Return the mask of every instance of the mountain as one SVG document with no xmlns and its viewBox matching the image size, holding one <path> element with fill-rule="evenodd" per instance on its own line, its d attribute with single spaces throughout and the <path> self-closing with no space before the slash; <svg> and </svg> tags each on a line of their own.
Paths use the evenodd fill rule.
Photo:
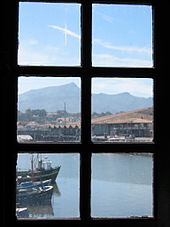
<svg viewBox="0 0 170 227">
<path fill-rule="evenodd" d="M 123 92 L 125 93 L 121 93 L 113 95 L 103 94 L 105 93 L 97 94 L 93 94 L 92 99 L 93 112 L 104 112 L 109 111 L 107 112 L 115 113 L 123 111 L 125 112 L 128 111 L 145 107 L 148 107 L 153 105 L 153 101 L 152 98 L 148 98 L 138 97 L 134 96 L 127 92 Z"/>
<path fill-rule="evenodd" d="M 19 95 L 18 102 L 18 107 L 19 111 L 25 112 L 26 109 L 44 109 L 48 112 L 55 112 L 58 110 L 64 110 L 64 103 L 66 103 L 67 112 L 74 113 L 80 112 L 80 96 L 81 94 L 80 89 L 77 85 L 73 83 L 63 85 L 59 86 L 55 86 L 38 89 L 31 90 Z M 107 112 L 116 113 L 122 111 L 127 111 L 145 107 L 153 106 L 153 99 L 151 98 L 136 97 L 127 92 L 111 95 L 102 93 L 98 94 L 92 94 L 92 112 L 96 112 L 100 113 L 103 112 Z"/>
<path fill-rule="evenodd" d="M 33 109 L 44 109 L 48 112 L 55 112 L 58 110 L 63 110 L 64 108 L 64 103 L 66 103 L 67 108 L 67 112 L 72 112 L 70 113 L 76 112 L 80 112 L 80 90 L 74 83 L 70 83 L 65 85 L 48 87 L 39 89 L 31 90 L 20 95 L 19 96 L 18 109 L 23 112 L 28 108 Z"/>
</svg>

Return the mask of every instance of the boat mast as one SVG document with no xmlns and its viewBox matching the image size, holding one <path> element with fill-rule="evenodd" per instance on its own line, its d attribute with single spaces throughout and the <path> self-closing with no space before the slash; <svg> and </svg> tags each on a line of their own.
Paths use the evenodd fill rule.
<svg viewBox="0 0 170 227">
<path fill-rule="evenodd" d="M 32 153 L 31 164 L 31 176 L 33 182 L 34 179 L 34 157 Z"/>
<path fill-rule="evenodd" d="M 66 103 L 64 101 L 64 126 L 63 131 L 64 129 L 64 135 L 66 135 Z"/>
<path fill-rule="evenodd" d="M 66 103 L 64 101 L 64 126 L 66 126 Z"/>
</svg>

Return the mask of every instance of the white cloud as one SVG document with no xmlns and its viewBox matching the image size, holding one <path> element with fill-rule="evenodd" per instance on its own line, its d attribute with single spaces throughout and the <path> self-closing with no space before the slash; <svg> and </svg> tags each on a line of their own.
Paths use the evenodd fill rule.
<svg viewBox="0 0 170 227">
<path fill-rule="evenodd" d="M 31 46 L 27 44 L 20 43 L 18 51 L 18 64 L 21 65 L 31 65 L 36 66 L 40 65 L 53 66 L 76 66 L 80 64 L 78 61 L 79 58 L 75 55 L 76 56 L 70 57 L 64 50 L 60 51 L 62 50 L 58 47 L 54 46 L 44 46 L 44 48 L 40 48 L 36 49 L 35 48 L 31 48 Z"/>
<path fill-rule="evenodd" d="M 151 62 L 152 61 L 140 59 L 134 58 L 122 58 L 116 57 L 112 55 L 106 54 L 94 54 L 93 57 L 92 61 L 94 66 L 104 66 L 121 67 L 152 67 Z"/>
<path fill-rule="evenodd" d="M 97 44 L 108 49 L 111 49 L 119 51 L 130 52 L 135 52 L 145 54 L 151 55 L 152 51 L 151 48 L 143 47 L 127 46 L 115 46 L 108 42 L 105 42 L 99 39 L 94 39 L 93 42 L 95 44 Z"/>
<path fill-rule="evenodd" d="M 30 39 L 32 40 L 28 40 L 28 44 L 31 45 L 35 45 L 39 44 L 39 41 L 37 40 Z"/>
<path fill-rule="evenodd" d="M 54 65 L 54 61 L 55 63 L 57 60 L 57 58 L 53 56 L 46 53 L 41 53 L 38 51 L 32 50 L 32 49 L 21 44 L 19 45 L 18 56 L 18 61 L 19 65 Z"/>
<path fill-rule="evenodd" d="M 73 32 L 70 30 L 69 29 L 54 25 L 50 25 L 48 26 L 54 29 L 56 29 L 60 31 L 64 32 L 64 34 L 66 34 L 76 38 L 80 39 L 80 35 L 74 32 Z"/>
<path fill-rule="evenodd" d="M 102 19 L 106 21 L 106 22 L 113 23 L 114 20 L 113 17 L 110 16 L 101 12 L 97 11 L 95 12 L 102 17 Z"/>
</svg>

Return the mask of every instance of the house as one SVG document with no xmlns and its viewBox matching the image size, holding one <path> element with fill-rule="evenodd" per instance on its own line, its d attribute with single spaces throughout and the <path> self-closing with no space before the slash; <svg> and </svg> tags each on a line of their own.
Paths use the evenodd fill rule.
<svg viewBox="0 0 170 227">
<path fill-rule="evenodd" d="M 110 136 L 114 137 L 117 136 L 134 137 L 132 138 L 139 137 L 152 137 L 153 135 L 153 109 L 154 108 L 150 107 L 149 108 L 145 108 L 126 112 L 109 115 L 97 118 L 92 119 L 92 136 L 106 136 L 104 137 Z"/>
</svg>

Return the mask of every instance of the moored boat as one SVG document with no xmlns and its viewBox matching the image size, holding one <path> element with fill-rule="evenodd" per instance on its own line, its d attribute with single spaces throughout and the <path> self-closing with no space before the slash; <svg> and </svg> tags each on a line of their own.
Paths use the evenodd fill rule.
<svg viewBox="0 0 170 227">
<path fill-rule="evenodd" d="M 53 191 L 53 186 L 45 186 L 43 187 L 35 188 L 19 189 L 17 190 L 16 197 L 16 202 L 20 204 L 33 204 L 42 203 L 51 202 L 52 195 Z"/>
<path fill-rule="evenodd" d="M 43 181 L 37 181 L 33 182 L 35 181 L 31 181 L 25 182 L 17 183 L 17 189 L 23 189 L 32 188 L 36 188 L 40 187 L 49 186 L 51 182 L 51 179 Z"/>
<path fill-rule="evenodd" d="M 17 218 L 28 218 L 29 217 L 29 213 L 27 208 L 16 208 L 16 214 Z"/>
<path fill-rule="evenodd" d="M 39 155 L 37 155 L 37 158 L 36 163 L 38 163 L 36 168 L 33 168 L 35 165 L 33 158 L 33 154 L 32 156 L 31 164 L 31 168 L 30 170 L 22 171 L 24 170 L 20 171 L 17 170 L 17 179 L 18 183 L 32 181 L 43 181 L 51 179 L 51 183 L 53 183 L 55 182 L 61 167 L 61 166 L 52 167 L 52 162 L 46 158 L 44 159 L 39 159 Z"/>
</svg>

